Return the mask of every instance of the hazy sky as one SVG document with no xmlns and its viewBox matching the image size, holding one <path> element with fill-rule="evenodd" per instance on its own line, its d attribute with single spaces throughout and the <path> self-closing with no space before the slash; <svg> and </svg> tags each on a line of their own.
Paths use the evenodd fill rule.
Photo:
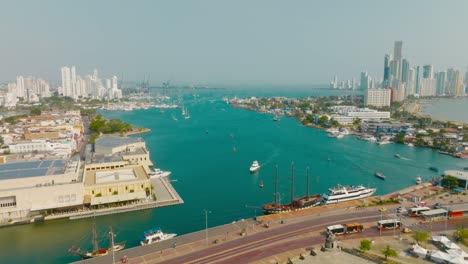
<svg viewBox="0 0 468 264">
<path fill-rule="evenodd" d="M 312 84 L 327 83 L 335 74 L 343 78 L 358 77 L 361 71 L 366 70 L 373 76 L 382 76 L 384 53 L 392 51 L 394 40 L 403 40 L 403 57 L 407 57 L 412 64 L 433 64 L 436 69 L 451 67 L 466 68 L 468 64 L 468 21 L 467 17 L 468 1 L 393 0 L 389 1 L 362 0 L 322 1 L 224 0 L 110 1 L 44 1 L 1 1 L 0 9 L 0 81 L 11 81 L 18 75 L 41 76 L 51 80 L 60 80 L 60 67 L 64 65 L 76 65 L 79 75 L 90 74 L 95 67 L 105 76 L 123 74 L 125 80 L 141 80 L 144 74 L 151 74 L 152 83 L 158 84 L 163 80 L 170 80 L 175 83 L 252 84 Z"/>
</svg>

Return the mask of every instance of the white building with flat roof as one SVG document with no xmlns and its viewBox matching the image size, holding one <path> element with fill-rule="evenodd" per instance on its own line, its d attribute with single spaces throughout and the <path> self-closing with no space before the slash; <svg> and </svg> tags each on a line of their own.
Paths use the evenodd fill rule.
<svg viewBox="0 0 468 264">
<path fill-rule="evenodd" d="M 445 172 L 444 170 L 444 175 L 449 176 L 447 175 L 452 176 L 458 179 L 459 183 L 459 186 L 464 186 L 465 190 L 468 189 L 468 172 L 464 171 L 452 170 L 446 170 Z"/>
<path fill-rule="evenodd" d="M 54 160 L 42 160 L 19 162 L 15 162 L 0 164 L 0 222 L 10 222 L 21 219 L 33 217 L 36 215 L 46 214 L 47 211 L 82 207 L 84 190 L 83 185 L 79 178 L 79 171 L 80 163 L 79 159 L 74 160 L 58 159 Z"/>
<path fill-rule="evenodd" d="M 391 102 L 391 89 L 367 89 L 365 93 L 364 100 L 364 104 L 379 107 L 390 106 Z"/>
</svg>

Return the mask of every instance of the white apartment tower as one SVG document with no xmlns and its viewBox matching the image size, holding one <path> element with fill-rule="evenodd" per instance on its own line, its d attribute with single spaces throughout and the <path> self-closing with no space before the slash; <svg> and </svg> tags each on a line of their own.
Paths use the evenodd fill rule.
<svg viewBox="0 0 468 264">
<path fill-rule="evenodd" d="M 390 106 L 391 100 L 391 89 L 367 89 L 365 93 L 364 101 L 365 105 L 369 105 L 379 107 Z"/>
</svg>

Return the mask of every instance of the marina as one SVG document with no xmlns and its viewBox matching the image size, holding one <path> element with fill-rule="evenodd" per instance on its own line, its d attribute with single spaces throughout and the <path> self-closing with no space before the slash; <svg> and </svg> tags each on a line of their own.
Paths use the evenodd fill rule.
<svg viewBox="0 0 468 264">
<path fill-rule="evenodd" d="M 150 128 L 151 132 L 142 135 L 157 167 L 172 172 L 170 177 L 179 180 L 171 183 L 184 200 L 184 205 L 136 211 L 128 207 L 126 213 L 116 214 L 111 211 L 103 211 L 96 220 L 98 230 L 107 230 L 109 225 L 119 230 L 115 241 L 126 241 L 126 247 L 131 248 L 140 245 L 142 230 L 153 229 L 155 223 L 169 233 L 188 234 L 205 228 L 205 217 L 202 210 L 206 208 L 212 212 L 208 217 L 209 227 L 230 223 L 237 219 L 248 219 L 260 211 L 244 206 L 249 205 L 259 207 L 272 201 L 275 187 L 275 166 L 278 165 L 278 185 L 277 192 L 281 198 L 281 205 L 291 203 L 290 194 L 291 160 L 295 165 L 295 198 L 306 196 L 307 165 L 311 167 L 310 173 L 311 201 L 315 193 L 322 193 L 338 183 L 345 185 L 361 184 L 377 189 L 375 195 L 387 194 L 409 186 L 415 186 L 415 175 L 421 175 L 425 181 L 438 175 L 427 168 L 436 163 L 440 171 L 451 168 L 462 169 L 468 165 L 459 162 L 464 161 L 440 154 L 430 149 L 412 148 L 397 144 L 389 144 L 384 147 L 351 137 L 345 137 L 339 140 L 329 139 L 325 131 L 302 126 L 293 118 L 283 117 L 281 122 L 272 122 L 271 116 L 226 106 L 219 91 L 204 91 L 196 102 L 188 98 L 193 96 L 188 91 L 183 103 L 190 109 L 191 122 L 174 122 L 170 115 L 180 117 L 181 109 L 167 109 L 162 115 L 157 108 L 128 111 L 107 111 L 102 113 L 108 118 L 120 118 L 136 126 Z M 0 236 L 10 236 L 18 239 L 14 249 L 7 241 L 0 241 L 0 246 L 5 249 L 7 259 L 20 263 L 31 263 L 31 255 L 41 254 L 45 263 L 62 263 L 80 260 L 76 255 L 67 254 L 70 245 L 74 244 L 89 230 L 93 216 L 82 211 L 84 218 L 77 217 L 75 221 L 59 220 L 0 229 Z M 248 169 L 254 160 L 262 161 L 261 168 L 254 177 L 241 177 L 249 175 Z M 376 171 L 392 171 L 392 180 L 383 181 L 371 176 Z M 221 92 L 230 93 L 229 97 L 251 93 L 241 90 Z M 395 152 L 414 161 L 393 158 Z M 292 91 L 292 95 L 310 94 L 310 92 Z M 83 249 L 91 249 L 88 242 L 80 244 Z M 163 205 L 165 198 L 161 193 L 158 197 Z M 155 244 L 163 245 L 170 244 L 169 240 Z M 39 243 L 45 245 L 41 249 L 34 247 Z M 212 197 L 234 197 L 221 200 Z M 67 237 L 57 236 L 66 231 Z M 262 180 L 265 187 L 258 188 Z M 29 232 L 35 232 L 36 236 L 31 237 Z M 231 189 L 221 186 L 237 186 Z M 167 203 L 172 198 L 168 193 Z M 282 211 L 285 216 L 291 212 Z M 194 220 L 187 223 L 186 218 Z"/>
</svg>

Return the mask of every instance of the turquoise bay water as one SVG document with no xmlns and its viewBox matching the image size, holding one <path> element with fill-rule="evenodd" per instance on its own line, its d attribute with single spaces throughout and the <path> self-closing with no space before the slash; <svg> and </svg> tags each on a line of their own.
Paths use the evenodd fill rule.
<svg viewBox="0 0 468 264">
<path fill-rule="evenodd" d="M 211 210 L 207 220 L 210 226 L 228 223 L 241 218 L 251 217 L 261 212 L 253 208 L 273 200 L 275 164 L 279 166 L 280 190 L 283 202 L 290 201 L 290 164 L 295 163 L 295 197 L 305 194 L 306 166 L 310 166 L 311 184 L 311 193 L 322 193 L 328 188 L 337 184 L 361 184 L 377 188 L 377 194 L 383 194 L 412 185 L 419 174 L 426 180 L 437 175 L 427 168 L 434 165 L 442 171 L 446 169 L 458 169 L 468 166 L 468 162 L 439 154 L 431 150 L 392 144 L 381 146 L 349 137 L 342 139 L 327 138 L 326 132 L 303 126 L 293 118 L 283 118 L 278 122 L 272 121 L 272 116 L 230 107 L 221 101 L 222 96 L 277 96 L 281 95 L 300 96 L 335 94 L 340 91 L 302 89 L 293 91 L 246 90 L 189 90 L 168 94 L 174 98 L 180 93 L 184 98 L 184 103 L 192 117 L 186 121 L 181 115 L 181 109 L 167 110 L 162 114 L 156 109 L 127 112 L 102 112 L 108 118 L 120 118 L 137 126 L 150 128 L 152 132 L 140 136 L 145 139 L 153 161 L 159 168 L 172 171 L 173 185 L 185 201 L 183 205 L 101 217 L 96 219 L 100 233 L 105 234 L 108 225 L 112 224 L 118 235 L 116 241 L 126 240 L 129 247 L 137 246 L 144 230 L 159 226 L 166 232 L 182 234 L 204 229 L 205 225 L 204 209 Z M 74 256 L 67 255 L 68 248 L 73 245 L 89 248 L 92 219 L 77 220 L 62 220 L 0 229 L 0 245 L 4 259 L 17 263 L 61 263 L 79 260 Z M 253 160 L 258 160 L 262 167 L 257 175 L 251 175 L 248 170 Z M 377 171 L 384 173 L 387 177 L 385 182 L 372 176 Z M 392 157 L 397 152 L 404 158 L 400 159 Z M 260 190 L 259 183 L 263 179 L 265 187 Z"/>
</svg>

